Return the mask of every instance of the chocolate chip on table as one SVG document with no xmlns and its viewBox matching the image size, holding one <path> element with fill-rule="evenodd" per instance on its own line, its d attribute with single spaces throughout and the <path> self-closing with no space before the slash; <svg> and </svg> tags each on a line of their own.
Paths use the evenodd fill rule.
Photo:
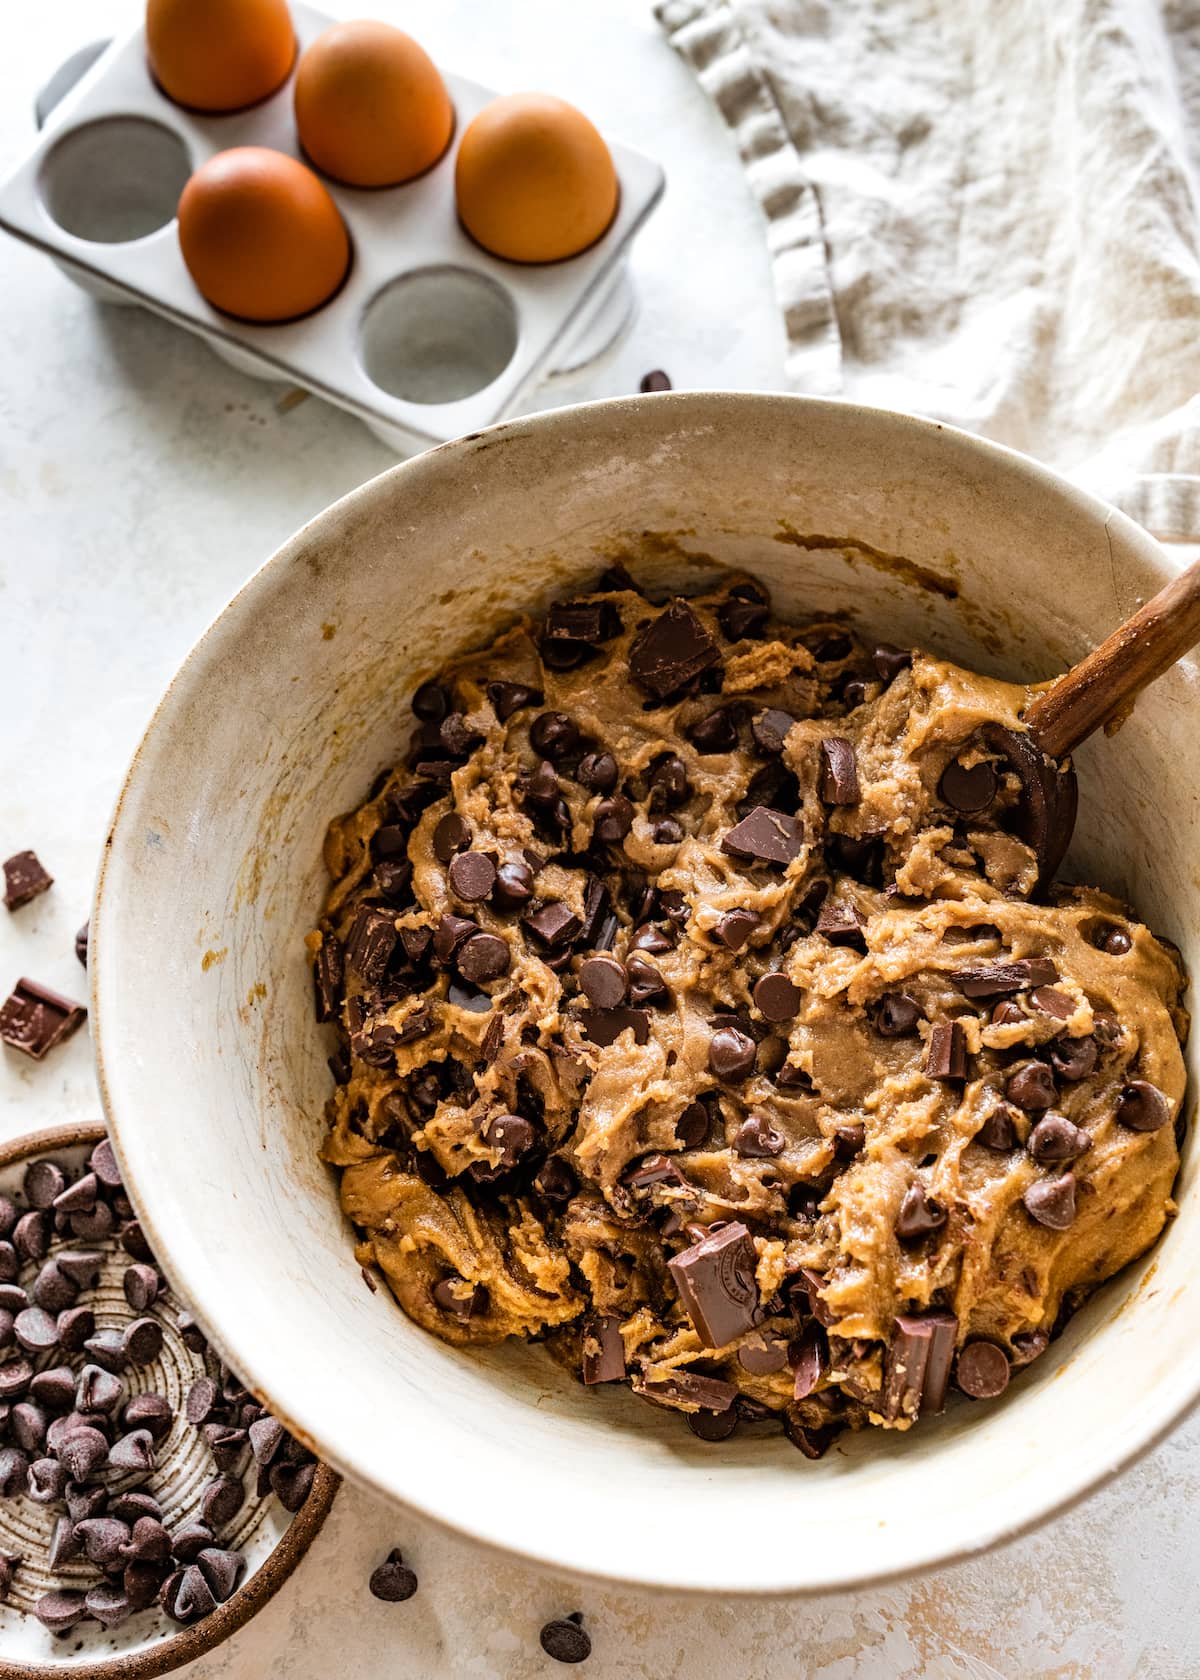
<svg viewBox="0 0 1200 1680">
<path fill-rule="evenodd" d="M 780 1023 L 794 1018 L 803 1000 L 803 993 L 783 973 L 773 972 L 762 976 L 755 984 L 752 995 L 756 1006 L 766 1020 L 773 1023 Z"/>
<path fill-rule="evenodd" d="M 615 1315 L 594 1313 L 585 1317 L 582 1333 L 581 1356 L 583 1383 L 588 1386 L 625 1379 L 626 1371 L 624 1344 L 620 1332 L 621 1319 Z"/>
<path fill-rule="evenodd" d="M 734 1026 L 722 1026 L 714 1031 L 709 1041 L 708 1058 L 709 1069 L 715 1077 L 727 1082 L 739 1082 L 747 1078 L 754 1069 L 756 1054 L 756 1047 L 753 1039 Z"/>
<path fill-rule="evenodd" d="M 954 759 L 947 764 L 939 783 L 939 795 L 943 802 L 954 810 L 965 815 L 979 813 L 989 808 L 994 801 L 998 787 L 998 780 L 994 766 L 986 759 L 969 767 L 960 759 Z"/>
<path fill-rule="evenodd" d="M 495 680 L 487 683 L 486 694 L 500 723 L 507 722 L 517 711 L 543 703 L 544 696 L 542 691 L 519 682 Z"/>
<path fill-rule="evenodd" d="M 861 798 L 855 749 L 851 741 L 843 737 L 835 736 L 820 740 L 820 753 L 819 796 L 824 803 L 837 806 L 850 806 L 858 804 Z"/>
<path fill-rule="evenodd" d="M 991 1150 L 998 1152 L 1006 1152 L 1014 1148 L 1018 1142 L 1017 1117 L 1013 1108 L 1005 1102 L 997 1102 L 987 1115 L 973 1141 Z"/>
<path fill-rule="evenodd" d="M 639 391 L 644 394 L 667 392 L 674 388 L 668 375 L 662 369 L 655 369 L 645 374 L 639 384 Z"/>
<path fill-rule="evenodd" d="M 543 1651 L 553 1660 L 565 1664 L 580 1664 L 590 1656 L 592 1648 L 590 1637 L 581 1626 L 582 1615 L 576 1612 L 567 1618 L 551 1620 L 542 1627 L 539 1637 Z"/>
<path fill-rule="evenodd" d="M 69 1631 L 88 1615 L 84 1594 L 67 1590 L 52 1590 L 40 1596 L 34 1606 L 34 1614 L 50 1632 L 61 1634 Z"/>
<path fill-rule="evenodd" d="M 741 950 L 749 938 L 762 924 L 762 918 L 758 913 L 747 909 L 734 909 L 723 914 L 713 931 L 713 937 L 729 950 L 735 952 Z"/>
<path fill-rule="evenodd" d="M 1007 1099 L 1029 1112 L 1039 1112 L 1049 1109 L 1055 1101 L 1057 1090 L 1053 1072 L 1041 1061 L 1030 1061 L 1018 1067 L 1008 1078 L 1005 1088 Z"/>
<path fill-rule="evenodd" d="M 919 1181 L 910 1185 L 903 1198 L 895 1224 L 895 1234 L 901 1242 L 916 1241 L 942 1228 L 947 1222 L 947 1210 L 935 1199 L 930 1197 Z"/>
<path fill-rule="evenodd" d="M 586 959 L 580 967 L 579 976 L 580 987 L 590 1002 L 600 1009 L 614 1009 L 624 1002 L 628 993 L 628 976 L 624 965 L 613 956 L 601 955 Z"/>
<path fill-rule="evenodd" d="M 931 1028 L 926 1051 L 925 1070 L 930 1077 L 938 1080 L 955 1081 L 965 1080 L 968 1072 L 967 1044 L 964 1029 L 959 1021 L 934 1023 Z"/>
<path fill-rule="evenodd" d="M 1133 1131 L 1147 1133 L 1156 1131 L 1167 1124 L 1172 1116 L 1166 1096 L 1149 1081 L 1134 1079 L 1124 1086 L 1117 1101 L 1116 1118 L 1121 1125 Z"/>
<path fill-rule="evenodd" d="M 1054 963 L 1047 958 L 1030 958 L 1006 963 L 991 963 L 955 971 L 952 976 L 954 983 L 965 996 L 974 1000 L 998 997 L 1039 986 L 1051 984 L 1058 976 Z"/>
<path fill-rule="evenodd" d="M 754 741 L 762 752 L 772 755 L 781 754 L 788 734 L 796 720 L 793 715 L 779 708 L 767 708 L 752 719 L 751 729 Z"/>
<path fill-rule="evenodd" d="M 815 923 L 815 932 L 836 946 L 848 946 L 866 950 L 863 932 L 865 924 L 862 914 L 854 904 L 842 899 L 826 899 L 822 904 Z"/>
<path fill-rule="evenodd" d="M 748 1228 L 739 1221 L 731 1221 L 667 1262 L 682 1304 L 703 1344 L 712 1348 L 725 1346 L 752 1326 L 759 1301 L 755 1275 L 757 1254 Z"/>
<path fill-rule="evenodd" d="M 88 960 L 90 921 L 83 924 L 75 934 L 74 943 L 74 949 L 78 960 L 86 969 Z"/>
<path fill-rule="evenodd" d="M 724 853 L 742 859 L 784 867 L 800 855 L 804 844 L 804 826 L 797 817 L 759 805 L 752 808 L 744 818 L 721 837 L 720 848 Z"/>
<path fill-rule="evenodd" d="M 786 1145 L 786 1138 L 764 1116 L 755 1114 L 748 1117 L 733 1135 L 733 1148 L 737 1154 L 745 1158 L 772 1158 L 781 1154 Z"/>
<path fill-rule="evenodd" d="M 872 1017 L 876 1031 L 883 1037 L 901 1037 L 913 1034 L 923 1013 L 918 1002 L 907 993 L 884 993 L 874 1006 Z"/>
<path fill-rule="evenodd" d="M 584 1012 L 580 1017 L 585 1036 L 592 1042 L 602 1047 L 606 1047 L 614 1043 L 624 1030 L 632 1029 L 636 1044 L 643 1045 L 649 1041 L 650 1031 L 650 1016 L 647 1010 L 628 1007 L 609 1009 L 594 1009 Z"/>
<path fill-rule="evenodd" d="M 687 602 L 678 598 L 638 633 L 629 649 L 629 672 L 634 683 L 655 700 L 663 701 L 705 671 L 720 663 L 721 656 L 717 644 Z"/>
<path fill-rule="evenodd" d="M 404 1563 L 400 1550 L 394 1548 L 383 1562 L 374 1569 L 369 1577 L 368 1586 L 371 1595 L 384 1602 L 403 1602 L 411 1598 L 418 1590 L 418 1580 L 414 1571 Z"/>
<path fill-rule="evenodd" d="M 50 888 L 54 881 L 31 849 L 13 855 L 4 861 L 3 868 L 5 883 L 4 902 L 7 909 L 11 912 L 23 907 Z"/>
<path fill-rule="evenodd" d="M 910 1418 L 943 1411 L 959 1322 L 952 1312 L 936 1311 L 920 1315 L 899 1315 L 895 1320 L 886 1358 L 882 1401 L 884 1416 L 893 1421 L 902 1416 Z"/>
<path fill-rule="evenodd" d="M 1047 1111 L 1032 1129 L 1026 1143 L 1027 1151 L 1040 1163 L 1074 1160 L 1092 1147 L 1092 1140 L 1089 1133 L 1060 1114 Z"/>
<path fill-rule="evenodd" d="M 1057 1178 L 1036 1180 L 1025 1192 L 1022 1199 L 1027 1212 L 1036 1222 L 1051 1230 L 1060 1231 L 1067 1229 L 1073 1223 L 1076 1213 L 1076 1180 L 1073 1173 L 1068 1172 Z"/>
<path fill-rule="evenodd" d="M 87 1014 L 86 1007 L 24 977 L 18 980 L 11 994 L 0 1007 L 0 1042 L 39 1061 L 82 1026 Z"/>
<path fill-rule="evenodd" d="M 955 1382 L 959 1389 L 973 1399 L 981 1400 L 997 1398 L 1007 1386 L 1010 1375 L 1010 1363 L 1003 1350 L 993 1343 L 982 1340 L 974 1340 L 965 1344 L 958 1354 L 955 1371 Z"/>
</svg>

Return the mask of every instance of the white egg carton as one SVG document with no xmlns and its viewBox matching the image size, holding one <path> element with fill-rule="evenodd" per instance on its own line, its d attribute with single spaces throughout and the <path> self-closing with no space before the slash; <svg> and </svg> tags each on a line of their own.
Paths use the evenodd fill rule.
<svg viewBox="0 0 1200 1680">
<path fill-rule="evenodd" d="M 446 154 L 426 175 L 396 188 L 360 190 L 325 181 L 348 226 L 354 254 L 348 280 L 330 302 L 304 319 L 272 326 L 233 320 L 210 307 L 192 283 L 180 253 L 174 216 L 178 197 L 190 173 L 219 150 L 255 144 L 300 157 L 292 110 L 292 79 L 257 107 L 226 115 L 206 115 L 179 108 L 157 87 L 147 68 L 143 30 L 109 45 L 60 103 L 31 151 L 0 187 L 0 226 L 52 256 L 71 278 L 107 300 L 141 305 L 201 335 L 217 353 L 247 374 L 300 386 L 357 415 L 388 444 L 406 452 L 476 430 L 506 416 L 536 379 L 562 365 L 577 365 L 600 322 L 629 309 L 623 258 L 630 241 L 662 195 L 665 175 L 654 161 L 610 141 L 621 190 L 616 218 L 602 239 L 578 257 L 535 267 L 494 259 L 469 238 L 456 218 L 453 162 L 459 137 L 495 92 L 443 70 L 456 113 L 456 133 Z M 300 51 L 333 20 L 306 5 L 291 7 Z"/>
</svg>

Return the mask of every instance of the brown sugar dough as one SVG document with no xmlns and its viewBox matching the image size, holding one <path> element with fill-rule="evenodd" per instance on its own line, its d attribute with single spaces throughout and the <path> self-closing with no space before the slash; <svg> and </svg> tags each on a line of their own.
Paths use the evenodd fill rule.
<svg viewBox="0 0 1200 1680">
<path fill-rule="evenodd" d="M 325 855 L 333 882 L 313 949 L 319 1013 L 340 1037 L 323 1159 L 342 1170 L 342 1205 L 409 1316 L 442 1339 L 462 1345 L 533 1336 L 590 1382 L 622 1379 L 714 1440 L 738 1419 L 776 1416 L 810 1457 L 844 1426 L 903 1425 L 940 1407 L 961 1350 L 963 1390 L 979 1398 L 998 1392 L 1088 1292 L 1153 1243 L 1172 1209 L 1186 1024 L 1178 957 L 1103 891 L 1039 887 L 1039 858 L 1022 837 L 1022 780 L 994 728 L 1017 731 L 1032 690 L 860 640 L 849 622 L 778 623 L 759 585 L 738 577 L 691 601 L 653 605 L 622 575 L 592 595 L 515 626 L 484 651 L 454 660 L 413 698 L 419 722 L 406 759 L 329 832 Z"/>
</svg>

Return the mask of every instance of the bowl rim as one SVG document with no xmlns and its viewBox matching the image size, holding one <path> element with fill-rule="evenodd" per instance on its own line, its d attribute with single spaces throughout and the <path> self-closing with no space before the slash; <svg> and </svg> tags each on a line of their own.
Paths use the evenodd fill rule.
<svg viewBox="0 0 1200 1680">
<path fill-rule="evenodd" d="M 86 1665 L 70 1663 L 47 1663 L 30 1659 L 0 1660 L 0 1680 L 58 1680 L 72 1675 L 89 1680 L 151 1680 L 172 1672 L 218 1647 L 245 1625 L 278 1593 L 294 1572 L 323 1527 L 343 1479 L 324 1462 L 320 1462 L 308 1497 L 262 1564 L 233 1595 L 200 1622 L 175 1630 L 148 1647 L 93 1660 Z M 110 1134 L 102 1121 L 57 1123 L 0 1143 L 0 1170 L 52 1152 L 97 1144 Z"/>
<path fill-rule="evenodd" d="M 172 702 L 196 669 L 212 641 L 236 615 L 252 607 L 255 594 L 303 553 L 317 529 L 393 495 L 393 485 L 441 470 L 445 459 L 495 447 L 498 442 L 552 433 L 583 418 L 617 417 L 655 403 L 676 411 L 683 426 L 693 410 L 697 421 L 709 426 L 716 403 L 731 417 L 787 407 L 860 418 L 864 423 L 945 438 L 948 444 L 1002 467 L 1099 522 L 1107 533 L 1114 525 L 1163 584 L 1177 573 L 1158 540 L 1121 510 L 1025 453 L 955 426 L 904 410 L 805 393 L 701 389 L 621 396 L 568 405 L 502 421 L 435 446 L 399 462 L 353 488 L 306 521 L 251 573 L 190 647 L 158 701 L 135 750 L 116 799 L 98 869 L 91 922 L 97 962 L 89 964 L 90 1005 L 98 1081 L 111 1139 L 125 1171 L 119 1117 L 105 1058 L 105 1013 L 100 1004 L 106 929 L 111 914 L 105 890 L 124 814 L 139 784 L 152 743 Z M 828 1571 L 815 1578 L 783 1559 L 779 1578 L 761 1583 L 731 1583 L 718 1579 L 719 1563 L 704 1581 L 673 1577 L 665 1566 L 654 1576 L 563 1555 L 550 1537 L 537 1545 L 505 1539 L 496 1523 L 477 1528 L 455 1501 L 402 1493 L 378 1477 L 365 1459 L 322 1442 L 280 1398 L 246 1379 L 251 1391 L 324 1461 L 328 1460 L 350 1481 L 499 1556 L 582 1578 L 664 1595 L 715 1596 L 731 1599 L 811 1598 L 924 1575 L 1015 1540 L 1072 1509 L 1156 1446 L 1200 1404 L 1200 1363 L 1185 1383 L 1157 1400 L 1151 1395 L 1135 1421 L 1103 1451 L 1095 1450 L 1075 1473 L 1016 1517 L 997 1514 L 968 1537 L 925 1541 L 907 1561 Z M 254 1363 L 223 1340 L 219 1319 L 208 1307 L 203 1279 L 185 1279 L 183 1290 L 215 1347 L 240 1371 Z M 125 1183 L 157 1255 L 167 1251 L 128 1173 Z"/>
</svg>

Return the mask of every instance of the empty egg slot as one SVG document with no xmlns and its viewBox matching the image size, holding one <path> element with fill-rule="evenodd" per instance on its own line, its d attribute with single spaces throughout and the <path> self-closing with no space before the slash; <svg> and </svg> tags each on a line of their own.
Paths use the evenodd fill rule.
<svg viewBox="0 0 1200 1680">
<path fill-rule="evenodd" d="M 125 243 L 145 237 L 171 222 L 192 168 L 188 150 L 180 136 L 164 125 L 143 117 L 115 116 L 76 126 L 60 138 L 43 159 L 38 182 L 41 201 L 49 217 L 66 232 L 88 241 L 107 244 Z"/>
<path fill-rule="evenodd" d="M 364 309 L 359 332 L 359 356 L 366 375 L 379 388 L 401 400 L 427 405 L 454 402 L 475 394 L 501 375 L 516 351 L 519 333 L 516 307 L 506 289 L 489 277 L 451 265 L 439 265 L 397 276 L 376 293 Z"/>
</svg>

